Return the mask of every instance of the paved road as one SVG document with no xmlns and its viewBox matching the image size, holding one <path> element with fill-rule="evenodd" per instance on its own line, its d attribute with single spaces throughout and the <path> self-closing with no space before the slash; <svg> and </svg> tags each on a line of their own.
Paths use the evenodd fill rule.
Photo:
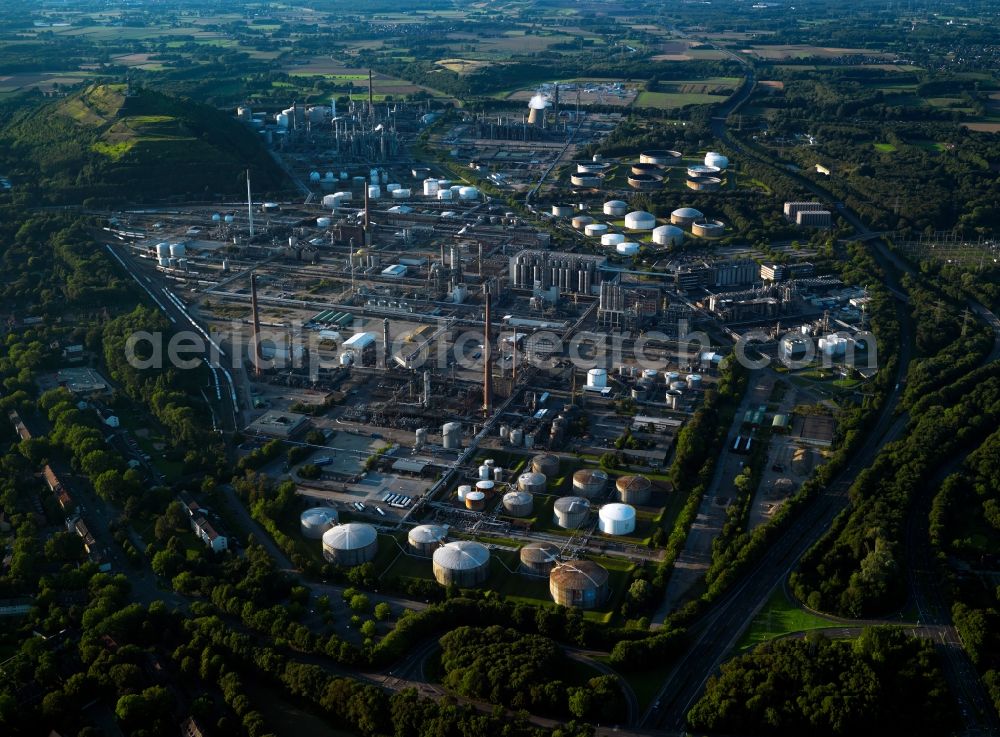
<svg viewBox="0 0 1000 737">
<path fill-rule="evenodd" d="M 908 315 L 897 305 L 901 327 L 901 344 L 896 371 L 895 389 L 889 394 L 875 424 L 861 448 L 829 487 L 806 507 L 791 526 L 773 543 L 762 559 L 731 591 L 712 606 L 691 629 L 692 639 L 660 690 L 654 703 L 640 722 L 640 726 L 658 726 L 682 731 L 686 724 L 686 714 L 702 691 L 705 683 L 732 650 L 744 629 L 766 602 L 771 593 L 796 566 L 801 557 L 829 527 L 836 515 L 849 504 L 847 492 L 857 475 L 870 464 L 885 444 L 901 436 L 906 426 L 906 416 L 895 417 L 901 397 L 900 384 L 905 376 L 911 358 L 913 327 Z M 741 145 L 729 136 L 726 126 L 726 116 L 741 105 L 750 95 L 756 84 L 753 68 L 748 67 L 748 73 L 740 89 L 712 121 L 714 135 L 737 154 L 759 156 L 745 152 Z M 875 240 L 872 245 L 872 253 L 886 269 L 888 284 L 893 289 L 904 291 L 889 262 L 886 245 Z M 862 235 L 872 232 L 850 212 L 844 215 Z"/>
</svg>

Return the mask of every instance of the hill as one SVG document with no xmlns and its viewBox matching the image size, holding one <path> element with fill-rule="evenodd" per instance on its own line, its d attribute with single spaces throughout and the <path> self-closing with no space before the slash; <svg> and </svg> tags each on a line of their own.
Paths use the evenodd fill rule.
<svg viewBox="0 0 1000 737">
<path fill-rule="evenodd" d="M 143 89 L 127 97 L 124 85 L 97 84 L 58 101 L 19 111 L 0 129 L 0 158 L 5 174 L 16 181 L 31 202 L 109 204 L 179 197 L 209 198 L 217 194 L 237 195 L 245 188 L 243 171 L 250 167 L 257 192 L 276 191 L 285 188 L 285 176 L 266 151 L 255 133 L 217 109 Z"/>
</svg>

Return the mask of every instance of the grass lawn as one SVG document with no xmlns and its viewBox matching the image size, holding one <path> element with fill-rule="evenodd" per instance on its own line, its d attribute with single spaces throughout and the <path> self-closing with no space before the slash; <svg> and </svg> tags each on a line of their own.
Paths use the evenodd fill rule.
<svg viewBox="0 0 1000 737">
<path fill-rule="evenodd" d="M 737 650 L 743 651 L 774 638 L 797 632 L 828 628 L 838 625 L 834 621 L 805 611 L 789 600 L 782 588 L 778 588 L 772 594 L 767 603 L 750 624 L 737 646 Z"/>
<path fill-rule="evenodd" d="M 873 145 L 876 150 L 881 153 L 892 153 L 898 150 L 893 144 L 885 143 L 874 143 Z"/>
<path fill-rule="evenodd" d="M 660 92 L 652 92 L 644 91 L 639 94 L 634 103 L 634 107 L 649 107 L 661 109 L 667 109 L 678 108 L 690 105 L 697 105 L 712 104 L 725 101 L 728 95 L 710 94 L 706 93 Z"/>
</svg>

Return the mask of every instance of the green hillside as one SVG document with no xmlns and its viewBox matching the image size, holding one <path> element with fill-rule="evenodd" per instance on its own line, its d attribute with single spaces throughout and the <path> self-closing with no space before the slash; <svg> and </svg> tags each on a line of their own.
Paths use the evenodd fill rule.
<svg viewBox="0 0 1000 737">
<path fill-rule="evenodd" d="M 172 197 L 208 198 L 218 194 L 237 194 L 242 190 L 244 169 L 250 167 L 257 192 L 276 191 L 285 188 L 284 175 L 259 142 L 256 134 L 217 109 L 143 89 L 127 97 L 124 85 L 95 85 L 59 101 L 17 112 L 0 130 L 0 157 L 5 175 L 14 178 L 22 192 L 27 190 L 30 201 L 50 203 L 102 203 L 139 202 Z"/>
</svg>

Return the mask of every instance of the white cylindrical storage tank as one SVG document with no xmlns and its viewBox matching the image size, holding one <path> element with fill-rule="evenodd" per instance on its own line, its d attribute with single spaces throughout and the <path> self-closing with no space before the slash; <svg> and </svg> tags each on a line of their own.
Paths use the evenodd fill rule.
<svg viewBox="0 0 1000 737">
<path fill-rule="evenodd" d="M 657 370 L 651 368 L 647 368 L 642 371 L 642 378 L 652 381 L 656 379 L 658 375 Z"/>
<path fill-rule="evenodd" d="M 311 171 L 309 175 L 309 180 L 314 183 L 321 181 L 321 176 L 320 172 L 316 171 Z"/>
<path fill-rule="evenodd" d="M 519 555 L 521 564 L 525 572 L 536 575 L 548 575 L 560 559 L 560 550 L 558 546 L 550 542 L 533 542 L 522 547 Z"/>
<path fill-rule="evenodd" d="M 388 183 L 386 186 L 386 191 L 391 193 L 401 189 L 403 187 L 398 183 Z"/>
<path fill-rule="evenodd" d="M 279 128 L 288 128 L 289 124 L 289 118 L 287 114 L 283 113 L 279 113 L 275 118 L 276 124 Z"/>
<path fill-rule="evenodd" d="M 473 488 L 471 485 L 459 485 L 457 491 L 457 496 L 459 501 L 464 503 L 469 493 L 472 492 Z"/>
<path fill-rule="evenodd" d="M 494 467 L 492 470 L 492 479 L 494 483 L 502 483 L 504 479 L 505 475 L 504 469 L 500 467 Z"/>
<path fill-rule="evenodd" d="M 453 585 L 466 588 L 477 586 L 485 581 L 489 575 L 490 552 L 483 544 L 473 541 L 460 540 L 447 543 L 433 552 L 433 572 L 436 580 L 443 586 Z"/>
<path fill-rule="evenodd" d="M 443 544 L 447 536 L 447 528 L 439 525 L 430 524 L 418 525 L 410 530 L 407 536 L 408 545 L 413 553 L 423 556 L 431 556 L 437 548 Z"/>
<path fill-rule="evenodd" d="M 423 182 L 423 194 L 426 196 L 435 196 L 439 190 L 438 180 L 434 179 L 425 179 Z"/>
<path fill-rule="evenodd" d="M 524 446 L 526 449 L 530 449 L 534 447 L 535 437 L 533 433 L 526 433 L 524 436 Z"/>
<path fill-rule="evenodd" d="M 524 434 L 523 430 L 519 428 L 515 428 L 510 431 L 510 435 L 509 437 L 511 445 L 515 447 L 519 447 L 522 445 L 524 438 Z"/>
<path fill-rule="evenodd" d="M 686 381 L 675 381 L 670 383 L 670 389 L 673 390 L 683 392 L 687 387 Z"/>
<path fill-rule="evenodd" d="M 354 356 L 353 352 L 347 351 L 341 353 L 339 359 L 340 365 L 344 367 L 351 366 L 354 361 Z"/>
<path fill-rule="evenodd" d="M 342 566 L 354 566 L 373 560 L 377 554 L 378 546 L 377 532 L 371 525 L 360 523 L 347 523 L 330 529 L 322 536 L 323 553 L 326 561 Z"/>
<path fill-rule="evenodd" d="M 494 491 L 495 484 L 493 480 L 487 478 L 477 481 L 476 485 L 476 490 L 482 492 L 488 497 L 492 495 Z"/>
<path fill-rule="evenodd" d="M 703 379 L 701 375 L 697 374 L 692 374 L 687 376 L 686 382 L 688 390 L 697 390 L 701 388 Z"/>
<path fill-rule="evenodd" d="M 572 226 L 577 229 L 584 229 L 587 225 L 591 224 L 595 221 L 592 217 L 585 215 L 579 215 L 572 218 Z"/>
<path fill-rule="evenodd" d="M 608 232 L 608 225 L 601 223 L 592 223 L 585 226 L 584 231 L 587 236 L 595 237 L 602 236 Z"/>
<path fill-rule="evenodd" d="M 606 233 L 601 236 L 601 246 L 616 246 L 621 243 L 625 242 L 625 235 L 618 233 Z"/>
<path fill-rule="evenodd" d="M 499 436 L 501 440 L 509 440 L 510 430 L 509 426 L 506 424 L 501 424 L 499 431 Z"/>
<path fill-rule="evenodd" d="M 369 199 L 379 199 L 381 195 L 381 187 L 378 185 L 368 185 L 367 190 Z"/>
<path fill-rule="evenodd" d="M 308 539 L 321 539 L 326 532 L 337 524 L 338 520 L 338 516 L 337 511 L 329 507 L 318 507 L 305 510 L 300 517 L 300 529 L 303 536 Z"/>
<path fill-rule="evenodd" d="M 517 485 L 519 490 L 531 494 L 545 493 L 547 486 L 547 478 L 544 474 L 533 472 L 527 472 L 521 474 L 518 478 Z"/>
<path fill-rule="evenodd" d="M 158 258 L 158 266 L 162 268 L 168 268 L 170 265 L 170 259 L 167 257 Z"/>
<path fill-rule="evenodd" d="M 602 605 L 607 600 L 609 589 L 609 575 L 607 570 L 595 562 L 587 560 L 577 560 L 563 563 L 554 567 L 550 574 L 550 593 L 554 601 L 559 605 L 584 609 L 591 609 Z"/>
<path fill-rule="evenodd" d="M 333 171 L 328 171 L 324 173 L 323 180 L 328 183 L 337 180 L 335 175 Z"/>
<path fill-rule="evenodd" d="M 486 501 L 486 495 L 483 491 L 475 490 L 467 493 L 465 500 L 465 505 L 467 509 L 474 511 L 482 511 L 485 509 Z"/>
<path fill-rule="evenodd" d="M 574 473 L 572 482 L 574 494 L 584 498 L 594 498 L 603 492 L 609 478 L 607 473 L 600 469 L 580 469 Z"/>
<path fill-rule="evenodd" d="M 607 387 L 607 370 L 600 368 L 593 368 L 588 370 L 587 377 L 587 388 L 602 389 Z"/>
<path fill-rule="evenodd" d="M 478 478 L 481 480 L 490 479 L 490 468 L 487 464 L 483 464 L 478 467 Z"/>
<path fill-rule="evenodd" d="M 459 200 L 469 201 L 477 199 L 479 194 L 478 189 L 473 186 L 463 186 L 458 189 Z"/>
<path fill-rule="evenodd" d="M 544 475 L 548 478 L 553 478 L 558 475 L 560 463 L 558 456 L 547 453 L 543 453 L 533 457 L 531 463 L 531 470 L 532 472 Z"/>
<path fill-rule="evenodd" d="M 528 517 L 533 511 L 533 498 L 530 493 L 522 491 L 510 491 L 503 496 L 502 503 L 504 513 L 510 516 L 517 517 Z"/>
<path fill-rule="evenodd" d="M 603 208 L 603 214 L 613 217 L 624 217 L 628 211 L 628 205 L 625 201 L 617 200 L 611 200 L 604 203 Z"/>
<path fill-rule="evenodd" d="M 620 255 L 629 257 L 637 255 L 640 250 L 639 244 L 634 242 L 622 242 L 617 244 L 616 249 L 616 253 Z"/>
<path fill-rule="evenodd" d="M 603 506 L 599 511 L 599 528 L 601 532 L 611 535 L 627 535 L 634 532 L 636 523 L 636 513 L 634 508 L 627 504 L 613 503 Z"/>
<path fill-rule="evenodd" d="M 574 210 L 572 206 L 562 205 L 552 205 L 551 212 L 554 217 L 569 217 L 573 215 Z"/>
<path fill-rule="evenodd" d="M 585 498 L 574 496 L 567 496 L 556 499 L 554 506 L 554 523 L 565 529 L 576 529 L 585 522 L 590 512 L 590 502 Z"/>
<path fill-rule="evenodd" d="M 392 199 L 407 199 L 411 197 L 411 189 L 401 188 L 391 192 Z"/>
<path fill-rule="evenodd" d="M 160 243 L 155 246 L 155 251 L 157 258 L 168 258 L 170 254 L 170 245 L 167 243 Z"/>
<path fill-rule="evenodd" d="M 675 390 L 667 390 L 665 396 L 665 402 L 671 410 L 678 410 L 682 396 L 682 392 Z"/>
<path fill-rule="evenodd" d="M 650 230 L 656 226 L 656 219 L 651 213 L 644 211 L 634 211 L 629 213 L 625 217 L 625 228 L 632 230 Z"/>
<path fill-rule="evenodd" d="M 720 170 L 724 170 L 728 168 L 729 160 L 725 155 L 711 151 L 706 154 L 704 161 L 706 166 L 716 168 Z"/>
<path fill-rule="evenodd" d="M 417 429 L 415 433 L 415 444 L 417 448 L 422 447 L 427 444 L 428 436 L 428 430 L 425 426 Z"/>
<path fill-rule="evenodd" d="M 175 258 L 180 258 L 184 256 L 186 252 L 186 246 L 182 243 L 174 243 L 169 245 L 169 253 L 170 257 Z"/>
<path fill-rule="evenodd" d="M 451 201 L 453 198 L 453 192 L 449 189 L 440 189 L 437 193 L 437 199 L 441 201 Z"/>
<path fill-rule="evenodd" d="M 668 371 L 664 373 L 665 380 L 667 384 L 672 384 L 672 383 L 680 380 L 680 374 L 676 371 Z"/>
<path fill-rule="evenodd" d="M 445 449 L 456 449 L 461 447 L 462 425 L 458 422 L 449 422 L 442 425 L 442 434 L 443 440 L 442 444 Z"/>
<path fill-rule="evenodd" d="M 328 228 L 332 223 L 331 218 L 327 217 L 320 217 L 316 219 L 316 223 L 317 227 L 322 228 Z"/>
<path fill-rule="evenodd" d="M 654 244 L 662 246 L 678 246 L 683 244 L 684 238 L 684 233 L 681 229 L 674 225 L 662 225 L 653 229 L 652 234 L 652 240 Z"/>
<path fill-rule="evenodd" d="M 647 477 L 636 475 L 626 475 L 618 478 L 616 482 L 616 489 L 619 500 L 625 504 L 640 506 L 648 503 L 652 490 L 652 485 Z"/>
<path fill-rule="evenodd" d="M 371 168 L 369 174 L 369 183 L 373 185 L 380 184 L 380 176 L 378 168 Z"/>
</svg>

